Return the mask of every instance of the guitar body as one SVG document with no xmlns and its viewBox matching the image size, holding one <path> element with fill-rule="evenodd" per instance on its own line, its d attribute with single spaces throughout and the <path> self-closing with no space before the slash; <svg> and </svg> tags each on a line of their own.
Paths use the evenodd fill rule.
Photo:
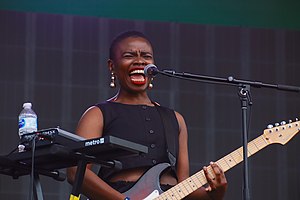
<svg viewBox="0 0 300 200">
<path fill-rule="evenodd" d="M 149 169 L 137 182 L 133 187 L 124 193 L 128 198 L 129 196 L 131 200 L 151 200 L 159 196 L 159 194 L 163 192 L 161 188 L 160 187 L 160 175 L 164 170 L 170 166 L 168 163 L 160 163 Z"/>
</svg>

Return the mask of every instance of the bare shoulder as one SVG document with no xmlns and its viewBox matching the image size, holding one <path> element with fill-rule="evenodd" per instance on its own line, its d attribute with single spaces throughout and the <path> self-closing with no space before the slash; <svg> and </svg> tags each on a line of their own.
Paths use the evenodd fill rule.
<svg viewBox="0 0 300 200">
<path fill-rule="evenodd" d="M 182 114 L 178 113 L 180 112 L 174 111 L 175 113 L 175 115 L 178 121 L 182 121 L 183 120 L 184 122 L 184 116 L 183 118 Z"/>
<path fill-rule="evenodd" d="M 100 109 L 96 106 L 92 106 L 90 107 L 84 112 L 82 117 L 89 117 L 93 116 L 94 117 L 98 117 L 96 116 L 100 114 L 101 116 L 102 114 L 102 113 Z"/>
<path fill-rule="evenodd" d="M 179 112 L 175 111 L 175 115 L 177 119 L 179 126 L 180 132 L 184 131 L 185 133 L 186 131 L 186 125 L 183 115 L 182 116 Z"/>
<path fill-rule="evenodd" d="M 102 136 L 103 122 L 103 116 L 101 111 L 98 107 L 94 106 L 92 106 L 86 110 L 79 121 L 76 132 L 79 135 L 86 138 L 93 138 L 100 137 Z"/>
</svg>

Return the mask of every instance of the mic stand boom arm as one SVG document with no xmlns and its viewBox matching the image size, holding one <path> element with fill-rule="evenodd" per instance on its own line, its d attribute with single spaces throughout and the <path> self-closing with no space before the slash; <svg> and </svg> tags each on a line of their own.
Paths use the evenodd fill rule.
<svg viewBox="0 0 300 200">
<path fill-rule="evenodd" d="M 257 88 L 261 88 L 265 87 L 266 88 L 271 88 L 286 91 L 296 92 L 300 92 L 300 87 L 287 85 L 275 84 L 264 83 L 256 81 L 243 80 L 235 79 L 232 75 L 227 78 L 218 77 L 202 75 L 188 73 L 186 72 L 176 72 L 173 70 L 163 70 L 158 72 L 158 73 L 166 76 L 178 78 L 188 80 L 202 82 L 214 84 L 219 84 L 233 86 L 247 85 L 252 86 Z"/>
<path fill-rule="evenodd" d="M 252 104 L 250 89 L 251 86 L 258 88 L 262 88 L 263 87 L 276 89 L 285 91 L 296 92 L 300 92 L 300 87 L 286 85 L 272 84 L 264 83 L 255 81 L 241 80 L 236 79 L 231 76 L 227 78 L 214 77 L 212 76 L 199 75 L 183 72 L 178 73 L 173 70 L 163 70 L 158 72 L 159 74 L 182 79 L 207 83 L 214 84 L 219 84 L 233 86 L 238 86 L 239 90 L 238 94 L 241 102 L 242 120 L 242 128 L 243 158 L 244 162 L 243 163 L 243 200 L 250 200 L 249 183 L 248 157 L 248 145 L 247 115 L 248 105 L 251 106 Z"/>
</svg>

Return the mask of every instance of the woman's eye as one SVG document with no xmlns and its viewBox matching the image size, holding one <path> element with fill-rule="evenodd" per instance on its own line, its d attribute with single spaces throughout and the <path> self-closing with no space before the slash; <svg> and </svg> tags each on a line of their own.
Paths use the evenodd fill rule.
<svg viewBox="0 0 300 200">
<path fill-rule="evenodd" d="M 152 59 L 152 56 L 150 55 L 145 55 L 144 58 L 147 59 Z"/>
<path fill-rule="evenodd" d="M 126 54 L 122 56 L 126 57 L 124 58 L 130 58 L 134 56 L 130 54 Z"/>
</svg>

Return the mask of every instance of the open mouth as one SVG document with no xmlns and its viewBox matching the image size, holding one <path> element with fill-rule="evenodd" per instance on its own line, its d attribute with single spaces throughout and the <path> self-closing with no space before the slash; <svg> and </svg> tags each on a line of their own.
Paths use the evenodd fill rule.
<svg viewBox="0 0 300 200">
<path fill-rule="evenodd" d="M 136 69 L 131 70 L 129 74 L 131 82 L 134 84 L 139 85 L 145 84 L 146 83 L 146 79 L 144 74 L 144 70 L 140 68 Z"/>
</svg>

